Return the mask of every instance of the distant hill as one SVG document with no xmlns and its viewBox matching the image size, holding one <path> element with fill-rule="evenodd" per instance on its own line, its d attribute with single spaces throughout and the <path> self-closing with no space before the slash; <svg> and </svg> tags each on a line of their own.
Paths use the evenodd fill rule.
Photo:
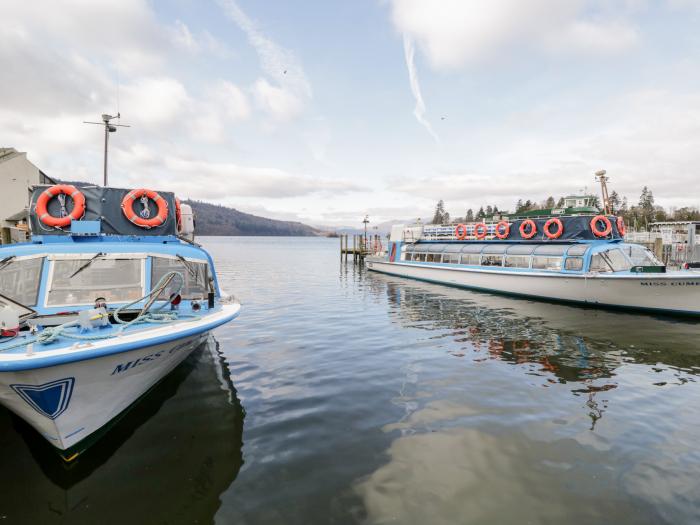
<svg viewBox="0 0 700 525">
<path fill-rule="evenodd" d="M 194 200 L 186 200 L 182 202 L 190 205 L 194 211 L 196 223 L 196 234 L 202 236 L 314 236 L 323 235 L 321 231 L 299 222 L 275 220 L 241 212 L 235 209 L 222 206 Z"/>
</svg>

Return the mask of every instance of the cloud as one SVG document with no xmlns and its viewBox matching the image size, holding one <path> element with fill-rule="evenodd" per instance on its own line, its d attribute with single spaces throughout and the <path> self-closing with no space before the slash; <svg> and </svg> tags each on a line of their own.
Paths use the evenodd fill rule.
<svg viewBox="0 0 700 525">
<path fill-rule="evenodd" d="M 444 70 L 457 69 L 469 64 L 482 62 L 508 49 L 523 47 L 530 47 L 547 51 L 574 51 L 584 53 L 617 53 L 627 50 L 637 42 L 637 30 L 623 20 L 609 20 L 589 14 L 594 2 L 582 0 L 493 0 L 486 2 L 478 0 L 443 0 L 438 3 L 427 0 L 392 0 L 392 18 L 396 29 L 417 43 L 434 68 Z"/>
<path fill-rule="evenodd" d="M 300 99 L 290 92 L 279 87 L 273 86 L 265 78 L 260 78 L 255 83 L 252 88 L 254 94 L 259 107 L 278 120 L 289 120 L 295 117 L 301 113 L 303 108 L 303 104 Z"/>
<path fill-rule="evenodd" d="M 425 118 L 426 107 L 422 95 L 417 74 L 415 63 L 415 50 L 412 40 L 405 33 L 403 39 L 404 51 L 411 89 L 416 102 L 414 110 L 414 115 L 419 123 L 424 126 L 430 135 L 439 143 L 439 138 L 433 129 L 431 125 Z"/>
<path fill-rule="evenodd" d="M 344 180 L 295 174 L 277 168 L 246 166 L 230 162 L 214 162 L 188 158 L 178 154 L 163 156 L 143 145 L 135 145 L 130 148 L 115 148 L 114 156 L 120 167 L 119 181 L 128 184 L 149 184 L 155 187 L 166 187 L 185 197 L 221 202 L 233 199 L 250 197 L 280 199 L 320 194 L 330 194 L 337 195 L 364 189 L 360 185 Z"/>
<path fill-rule="evenodd" d="M 250 43 L 257 52 L 262 70 L 273 81 L 274 85 L 266 79 L 259 79 L 253 87 L 258 97 L 263 100 L 262 106 L 269 111 L 272 116 L 287 119 L 298 114 L 304 103 L 312 98 L 311 86 L 298 59 L 293 52 L 280 46 L 271 39 L 262 33 L 255 23 L 240 8 L 234 0 L 219 0 L 219 4 L 224 11 L 239 28 L 244 31 Z"/>
</svg>

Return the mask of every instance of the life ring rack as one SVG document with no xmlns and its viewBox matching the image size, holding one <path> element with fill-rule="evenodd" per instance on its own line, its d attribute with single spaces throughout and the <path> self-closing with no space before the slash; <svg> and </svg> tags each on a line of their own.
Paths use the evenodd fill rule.
<svg viewBox="0 0 700 525">
<path fill-rule="evenodd" d="M 131 190 L 124 198 L 121 205 L 123 213 L 128 220 L 137 226 L 148 229 L 160 226 L 164 224 L 168 217 L 168 205 L 165 199 L 156 192 L 145 188 Z M 155 217 L 151 217 L 146 206 L 139 216 L 133 211 L 133 205 L 136 199 L 143 199 L 144 197 L 151 200 L 157 204 L 158 211 Z"/>
<path fill-rule="evenodd" d="M 56 228 L 64 228 L 70 226 L 71 222 L 75 220 L 79 220 L 84 216 L 86 208 L 84 194 L 78 190 L 75 186 L 67 184 L 58 184 L 50 187 L 40 194 L 36 202 L 35 210 L 40 222 L 48 226 Z M 48 212 L 48 204 L 52 199 L 61 194 L 70 197 L 73 201 L 73 208 L 71 212 L 62 217 L 55 217 Z"/>
</svg>

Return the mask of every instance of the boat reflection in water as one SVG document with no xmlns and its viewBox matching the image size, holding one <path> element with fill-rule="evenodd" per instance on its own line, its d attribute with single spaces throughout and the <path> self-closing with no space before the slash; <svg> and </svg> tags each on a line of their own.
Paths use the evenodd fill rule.
<svg viewBox="0 0 700 525">
<path fill-rule="evenodd" d="M 500 296 L 385 276 L 367 275 L 372 294 L 387 294 L 392 319 L 404 328 L 419 331 L 411 352 L 412 363 L 404 367 L 405 382 L 392 403 L 404 409 L 400 418 L 382 429 L 393 438 L 387 452 L 388 461 L 356 484 L 356 492 L 362 497 L 370 522 L 447 523 L 462 515 L 465 523 L 697 523 L 697 464 L 686 459 L 696 454 L 697 427 L 690 423 L 697 415 L 693 406 L 698 400 L 697 375 L 700 370 L 700 322 L 582 308 Z M 445 352 L 446 358 L 436 359 L 435 352 Z"/>
<path fill-rule="evenodd" d="M 238 399 L 225 362 L 214 339 L 210 338 L 139 402 L 99 441 L 73 463 L 65 464 L 55 453 L 52 447 L 26 423 L 5 409 L 0 409 L 0 463 L 3 469 L 0 491 L 3 495 L 2 513 L 12 522 L 39 523 L 209 523 L 220 505 L 219 496 L 235 479 L 242 464 L 242 434 L 244 411 Z"/>
</svg>

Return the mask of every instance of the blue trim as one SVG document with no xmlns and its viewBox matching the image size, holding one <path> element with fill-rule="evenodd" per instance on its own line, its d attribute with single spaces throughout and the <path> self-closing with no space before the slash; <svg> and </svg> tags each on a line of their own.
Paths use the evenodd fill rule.
<svg viewBox="0 0 700 525">
<path fill-rule="evenodd" d="M 87 349 L 80 352 L 44 357 L 36 355 L 29 360 L 0 362 L 0 372 L 13 372 L 43 368 L 94 359 L 110 355 L 126 352 L 177 340 L 209 331 L 222 325 L 236 318 L 241 313 L 239 308 L 234 314 L 228 315 L 218 320 L 182 331 L 126 343 L 117 344 L 97 349 Z"/>
<path fill-rule="evenodd" d="M 84 430 L 85 428 L 86 427 L 82 427 L 78 429 L 65 436 L 65 439 L 67 439 L 71 437 Z"/>
<path fill-rule="evenodd" d="M 518 293 L 448 282 L 432 279 L 405 275 L 401 275 L 379 269 L 374 266 L 370 270 L 388 275 L 452 287 L 454 288 L 474 290 L 474 291 L 499 295 L 538 300 L 540 301 L 558 304 L 565 304 L 595 308 L 602 308 L 614 310 L 633 311 L 677 316 L 700 317 L 700 311 L 672 310 L 632 306 L 612 305 L 612 304 L 552 298 L 552 297 Z M 552 276 L 557 275 L 564 277 L 571 277 L 571 275 L 561 275 L 554 272 Z"/>
<path fill-rule="evenodd" d="M 59 416 L 67 409 L 71 399 L 75 382 L 74 376 L 52 381 L 41 385 L 21 384 L 9 384 L 10 388 L 15 391 L 18 395 L 38 413 L 52 420 L 56 419 Z"/>
</svg>

